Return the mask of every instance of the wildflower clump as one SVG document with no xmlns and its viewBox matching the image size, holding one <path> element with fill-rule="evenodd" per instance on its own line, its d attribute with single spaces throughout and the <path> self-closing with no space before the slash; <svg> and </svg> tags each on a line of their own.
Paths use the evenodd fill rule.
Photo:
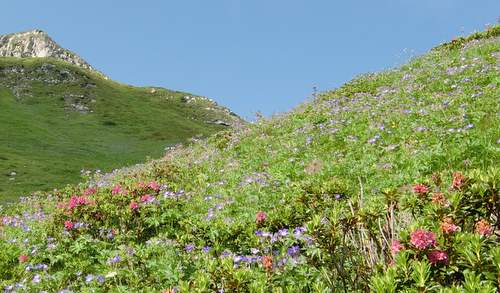
<svg viewBox="0 0 500 293">
<path fill-rule="evenodd" d="M 475 223 L 475 232 L 482 236 L 488 236 L 492 234 L 493 230 L 493 229 L 490 223 L 484 219 L 481 219 Z"/>
<path fill-rule="evenodd" d="M 496 227 L 487 220 L 497 217 L 498 210 L 490 202 L 497 195 L 496 183 L 496 171 L 492 170 L 486 174 L 478 171 L 472 172 L 466 177 L 462 172 L 455 172 L 450 176 L 451 188 L 445 192 L 433 192 L 431 199 L 421 198 L 417 201 L 405 202 L 406 207 L 414 213 L 413 221 L 418 222 L 419 226 L 424 225 L 429 228 L 417 228 L 409 233 L 403 230 L 401 239 L 392 241 L 389 248 L 392 257 L 387 260 L 386 267 L 396 271 L 388 271 L 372 277 L 372 289 L 393 286 L 402 291 L 406 288 L 412 288 L 417 285 L 416 280 L 421 283 L 422 288 L 431 288 L 424 283 L 429 282 L 441 288 L 454 284 L 454 288 L 479 288 L 477 284 L 469 284 L 465 272 L 472 272 L 482 280 L 484 286 L 489 286 L 497 282 L 493 274 L 495 263 L 493 255 L 499 252 L 497 244 L 499 238 L 494 234 Z M 411 270 L 420 271 L 424 268 L 429 272 L 423 284 L 422 279 L 410 278 L 403 273 Z M 383 282 L 392 280 L 392 285 Z M 391 272 L 395 272 L 395 276 L 390 277 Z M 428 189 L 417 187 L 420 191 Z M 403 208 L 399 212 L 406 212 Z M 434 188 L 439 189 L 439 185 Z"/>
<path fill-rule="evenodd" d="M 429 252 L 428 251 L 427 257 L 428 255 L 429 262 L 434 265 L 441 264 L 447 264 L 448 262 L 448 255 L 446 251 L 440 250 L 433 250 Z"/>
<path fill-rule="evenodd" d="M 445 217 L 440 225 L 440 227 L 441 231 L 446 234 L 451 234 L 460 230 L 460 227 L 454 224 L 452 219 L 448 217 Z"/>
<path fill-rule="evenodd" d="M 418 229 L 411 233 L 410 240 L 411 244 L 418 249 L 423 250 L 428 248 L 433 247 L 436 245 L 436 237 L 434 233 L 430 231 L 427 231 L 423 229 Z"/>
<path fill-rule="evenodd" d="M 257 211 L 256 218 L 256 223 L 258 224 L 262 224 L 267 218 L 267 214 L 265 212 L 261 211 L 259 211 L 258 213 Z"/>
<path fill-rule="evenodd" d="M 426 185 L 422 184 L 415 184 L 417 185 L 413 186 L 413 191 L 421 196 L 422 196 L 428 193 L 429 192 L 429 188 Z"/>
<path fill-rule="evenodd" d="M 391 251 L 392 255 L 396 255 L 399 252 L 405 249 L 405 247 L 397 240 L 393 240 L 391 244 Z"/>
</svg>

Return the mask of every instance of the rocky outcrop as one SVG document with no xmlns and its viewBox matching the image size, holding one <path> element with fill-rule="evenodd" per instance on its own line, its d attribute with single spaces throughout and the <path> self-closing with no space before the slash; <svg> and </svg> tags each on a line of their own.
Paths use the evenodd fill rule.
<svg viewBox="0 0 500 293">
<path fill-rule="evenodd" d="M 61 47 L 48 36 L 48 34 L 41 30 L 33 30 L 33 31 L 17 33 L 14 34 L 0 35 L 0 57 L 50 57 L 64 61 L 89 70 L 94 70 L 91 65 L 76 54 L 68 50 Z"/>
</svg>

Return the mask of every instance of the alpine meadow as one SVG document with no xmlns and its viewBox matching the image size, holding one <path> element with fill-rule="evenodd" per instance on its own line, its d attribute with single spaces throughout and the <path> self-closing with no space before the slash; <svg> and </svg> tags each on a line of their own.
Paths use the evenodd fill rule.
<svg viewBox="0 0 500 293">
<path fill-rule="evenodd" d="M 500 288 L 500 202 L 499 197 L 500 155 L 500 25 L 494 25 L 483 31 L 445 43 L 397 68 L 362 75 L 334 90 L 318 93 L 288 113 L 247 123 L 204 98 L 189 103 L 188 94 L 163 89 L 130 87 L 108 80 L 102 74 L 62 60 L 26 58 L 0 58 L 0 169 L 18 172 L 15 180 L 0 181 L 0 192 L 43 190 L 0 208 L 0 286 L 6 292 L 443 292 L 498 292 Z M 78 184 L 78 174 L 68 172 L 78 166 L 90 169 L 101 168 L 110 172 L 86 172 Z M 155 158 L 133 165 L 148 155 Z"/>
</svg>

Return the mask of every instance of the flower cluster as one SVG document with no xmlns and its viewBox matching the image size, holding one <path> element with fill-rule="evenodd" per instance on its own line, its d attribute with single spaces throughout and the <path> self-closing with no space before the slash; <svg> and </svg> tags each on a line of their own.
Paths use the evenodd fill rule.
<svg viewBox="0 0 500 293">
<path fill-rule="evenodd" d="M 454 174 L 453 172 L 453 177 L 452 188 L 456 189 L 460 189 L 464 183 L 466 179 L 463 174 L 459 172 L 455 172 Z"/>
<path fill-rule="evenodd" d="M 428 255 L 429 262 L 435 265 L 438 264 L 448 264 L 448 255 L 446 251 L 440 250 L 433 250 L 429 252 L 428 251 L 427 257 Z"/>
<path fill-rule="evenodd" d="M 265 212 L 261 211 L 259 211 L 256 215 L 256 223 L 259 224 L 263 223 L 267 218 L 267 214 Z"/>
<path fill-rule="evenodd" d="M 446 234 L 450 234 L 456 232 L 460 230 L 460 229 L 461 228 L 454 224 L 452 219 L 448 217 L 444 218 L 440 226 L 440 229 Z"/>
<path fill-rule="evenodd" d="M 429 188 L 426 185 L 422 184 L 417 184 L 413 187 L 413 191 L 418 194 L 420 195 L 424 195 L 428 193 L 429 192 Z"/>
<path fill-rule="evenodd" d="M 416 229 L 415 231 L 411 233 L 410 238 L 410 242 L 417 248 L 421 250 L 423 250 L 436 245 L 436 237 L 434 233 L 430 231 L 428 231 L 421 229 Z"/>
<path fill-rule="evenodd" d="M 404 250 L 406 248 L 397 240 L 393 240 L 391 243 L 391 251 L 392 255 L 395 255 L 400 251 Z"/>
<path fill-rule="evenodd" d="M 475 232 L 482 236 L 488 236 L 492 234 L 493 230 L 493 229 L 490 223 L 484 219 L 482 219 L 475 223 Z"/>
</svg>

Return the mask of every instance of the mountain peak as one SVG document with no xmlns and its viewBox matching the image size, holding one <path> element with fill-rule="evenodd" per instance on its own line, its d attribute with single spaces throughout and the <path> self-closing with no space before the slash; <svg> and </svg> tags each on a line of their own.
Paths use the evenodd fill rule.
<svg viewBox="0 0 500 293">
<path fill-rule="evenodd" d="M 0 57 L 39 58 L 49 57 L 61 60 L 89 70 L 94 70 L 92 66 L 75 53 L 63 48 L 54 41 L 45 31 L 39 29 L 35 29 L 30 31 L 4 35 L 0 35 Z"/>
</svg>

